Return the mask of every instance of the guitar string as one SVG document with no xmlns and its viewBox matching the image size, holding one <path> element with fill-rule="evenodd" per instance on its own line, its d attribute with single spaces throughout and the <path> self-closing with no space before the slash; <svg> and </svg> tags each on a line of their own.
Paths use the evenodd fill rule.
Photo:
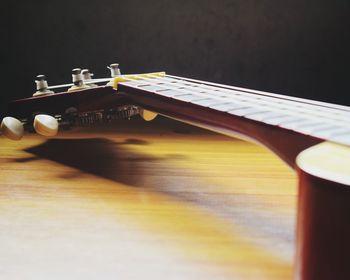
<svg viewBox="0 0 350 280">
<path fill-rule="evenodd" d="M 215 83 L 198 80 L 187 78 L 171 75 L 166 75 L 166 76 L 174 79 L 183 81 L 187 81 L 198 84 L 202 86 L 211 86 L 216 88 L 233 90 L 238 92 L 251 94 L 256 95 L 260 95 L 268 97 L 277 98 L 281 100 L 291 101 L 293 102 L 304 103 L 308 105 L 314 105 L 336 110 L 337 113 L 341 110 L 350 112 L 350 107 L 346 106 L 317 101 L 300 98 L 271 93 L 243 88 L 226 85 Z M 113 78 L 98 78 L 96 79 L 92 79 L 88 81 L 85 81 L 86 84 L 108 82 Z M 49 86 L 48 89 L 53 89 L 69 87 L 74 84 L 70 83 L 68 84 L 63 84 L 59 85 Z M 130 74 L 129 76 L 137 76 L 137 74 Z"/>
<path fill-rule="evenodd" d="M 93 79 L 86 81 L 83 82 L 88 85 L 91 84 L 98 83 L 107 82 L 111 81 L 112 78 L 100 78 L 96 79 Z M 69 84 L 65 84 L 50 86 L 48 86 L 48 89 L 53 89 L 66 88 L 70 87 L 74 85 L 73 83 L 67 83 Z"/>
<path fill-rule="evenodd" d="M 140 87 L 146 83 L 144 82 L 155 85 L 159 87 L 157 93 L 162 95 L 161 91 L 165 89 L 174 90 L 178 93 L 182 93 L 184 94 L 177 95 L 178 99 L 186 99 L 182 101 L 191 101 L 196 102 L 193 98 L 202 97 L 201 99 L 215 99 L 220 101 L 220 103 L 224 103 L 228 105 L 227 109 L 231 103 L 234 109 L 234 103 L 242 105 L 241 108 L 247 108 L 253 105 L 246 102 L 248 101 L 255 102 L 255 106 L 264 108 L 269 107 L 269 111 L 274 111 L 279 112 L 286 114 L 285 110 L 291 108 L 286 108 L 281 105 L 279 99 L 268 97 L 270 98 L 261 98 L 257 99 L 254 95 L 249 94 L 239 98 L 240 93 L 232 92 L 228 92 L 223 97 L 221 89 L 218 91 L 211 88 L 209 93 L 207 89 L 194 90 L 197 88 L 192 85 L 179 84 L 178 81 L 176 84 L 181 86 L 174 86 L 174 80 L 169 81 L 163 78 L 159 78 L 155 79 L 141 80 L 137 81 L 131 80 L 128 84 L 134 84 Z M 305 113 L 314 114 L 314 118 L 321 117 L 325 116 L 321 114 L 314 108 L 307 108 L 303 107 L 300 109 L 297 107 L 292 109 L 289 113 Z M 338 118 L 334 117 L 333 113 L 327 117 L 331 118 L 335 121 L 340 121 L 346 123 L 348 116 L 342 116 L 342 113 Z M 296 105 L 296 102 L 289 102 L 295 105 Z M 191 94 L 195 96 L 191 99 Z M 227 100 L 227 98 L 231 98 L 231 100 Z M 169 95 L 169 92 L 164 94 Z M 286 103 L 282 104 L 282 105 L 286 105 Z"/>
<path fill-rule="evenodd" d="M 278 97 L 266 96 L 262 96 L 252 93 L 233 90 L 224 89 L 220 88 L 220 93 L 224 91 L 229 93 L 232 94 L 244 96 L 249 99 L 255 100 L 259 99 L 263 100 L 267 102 L 271 102 L 273 103 L 268 105 L 272 105 L 274 103 L 278 104 L 277 106 L 282 107 L 279 105 L 291 105 L 294 107 L 302 107 L 304 111 L 316 112 L 329 113 L 334 114 L 338 114 L 343 116 L 346 117 L 347 122 L 350 117 L 350 112 L 347 112 L 337 109 L 324 108 L 324 107 L 314 104 L 310 104 L 300 103 L 299 101 L 295 101 L 284 99 L 282 99 Z M 212 88 L 212 86 L 210 86 L 204 85 L 204 87 Z M 199 84 L 198 87 L 203 87 L 203 85 Z M 320 115 L 321 117 L 324 115 Z"/>
<path fill-rule="evenodd" d="M 333 109 L 325 108 L 315 104 L 306 104 L 295 101 L 288 100 L 282 99 L 278 97 L 263 96 L 265 100 L 260 103 L 266 102 L 270 102 L 268 105 L 273 107 L 274 103 L 279 105 L 274 105 L 279 109 L 291 109 L 289 108 L 282 108 L 280 103 L 283 103 L 283 105 L 293 105 L 293 107 L 302 107 L 304 110 L 295 110 L 301 113 L 305 113 L 305 111 L 314 114 L 319 117 L 324 117 L 323 113 L 329 113 L 330 115 L 329 117 L 334 119 L 334 121 L 343 121 L 347 122 L 350 117 L 350 113 L 342 111 L 338 109 Z M 201 87 L 208 87 L 213 95 L 218 91 L 221 95 L 225 91 L 229 93 L 231 98 L 234 92 L 236 96 L 238 95 L 245 96 L 246 99 L 243 101 L 247 101 L 247 99 L 254 99 L 258 104 L 257 99 L 263 99 L 259 96 L 258 98 L 256 94 L 231 90 L 220 88 L 220 92 L 216 87 L 199 84 L 193 84 L 187 84 L 192 87 L 189 87 L 188 90 L 193 89 L 192 85 L 199 88 Z M 164 84 L 164 80 L 171 82 L 175 82 L 172 78 L 162 77 L 157 79 L 161 79 Z M 334 114 L 341 117 L 334 118 Z M 172 84 L 168 84 L 169 87 L 172 88 Z M 185 80 L 179 79 L 175 79 L 176 80 L 184 81 Z M 188 85 L 183 84 L 185 88 Z M 151 82 L 150 78 L 148 81 Z M 175 88 L 178 89 L 178 87 Z"/>
<path fill-rule="evenodd" d="M 235 103 L 242 107 L 237 110 L 228 111 L 229 113 L 249 118 L 249 114 L 257 114 L 262 113 L 271 114 L 271 111 L 274 111 L 287 117 L 281 118 L 280 123 L 271 123 L 271 121 L 265 121 L 265 123 L 276 125 L 305 134 L 315 135 L 315 132 L 310 131 L 310 126 L 325 131 L 322 133 L 316 133 L 317 137 L 332 140 L 338 140 L 343 143 L 350 144 L 350 139 L 348 139 L 350 135 L 350 128 L 347 122 L 348 118 L 334 119 L 334 113 L 325 111 L 325 113 L 331 113 L 326 120 L 324 115 L 318 115 L 317 117 L 323 119 L 321 120 L 317 119 L 316 116 L 299 117 L 300 114 L 309 114 L 320 107 L 314 104 L 303 104 L 303 106 L 314 107 L 307 112 L 303 109 L 296 111 L 292 111 L 287 108 L 281 108 L 279 98 L 276 97 L 278 106 L 272 110 L 271 110 L 271 106 L 266 110 L 266 106 L 258 106 L 262 104 L 255 103 L 255 104 L 250 103 L 249 106 L 243 106 L 243 103 L 235 100 Z M 218 90 L 212 86 L 208 86 L 213 90 L 209 93 L 203 91 L 198 93 L 193 91 L 193 87 L 197 87 L 196 83 L 192 83 L 182 84 L 177 82 L 183 79 L 163 78 L 150 78 L 152 79 L 138 80 L 139 81 L 131 80 L 123 84 L 132 85 L 145 90 L 162 95 L 184 101 L 190 102 L 199 105 L 204 105 L 220 111 L 220 109 L 210 105 L 211 102 L 214 106 L 212 99 L 220 101 L 219 105 L 225 101 L 229 106 L 231 102 L 227 102 L 224 97 L 216 94 L 215 92 L 222 93 L 222 89 Z M 293 103 L 295 106 L 300 104 L 296 101 L 288 101 L 289 103 Z M 203 100 L 209 100 L 208 104 L 203 104 Z M 304 125 L 304 129 L 299 129 L 300 124 Z M 169 96 L 169 92 L 173 89 L 172 96 Z M 179 87 L 174 87 L 174 83 L 178 83 Z M 271 105 L 271 97 L 270 96 L 268 104 Z M 153 88 L 144 88 L 150 86 L 154 84 Z M 254 94 L 244 93 L 246 95 L 253 95 Z M 305 121 L 309 126 L 305 127 Z M 292 114 L 298 114 L 298 118 L 294 115 Z M 260 108 L 259 112 L 256 107 Z M 287 109 L 287 114 L 285 111 Z"/>
<path fill-rule="evenodd" d="M 315 105 L 342 110 L 350 112 L 350 107 L 342 105 L 329 103 L 325 102 L 307 99 L 297 97 L 293 97 L 279 94 L 271 93 L 257 90 L 249 89 L 227 85 L 216 83 L 203 81 L 194 79 L 181 77 L 172 75 L 165 75 L 168 77 L 196 83 L 213 86 L 221 88 L 231 89 L 244 92 L 261 95 L 268 96 L 269 96 L 282 99 L 289 100 Z"/>
<path fill-rule="evenodd" d="M 329 119 L 325 119 L 324 115 L 320 116 L 322 121 L 320 124 L 320 120 L 313 122 L 316 120 L 312 120 L 313 124 L 312 127 L 316 128 L 316 131 L 310 131 L 310 127 L 309 128 L 306 126 L 305 128 L 305 119 L 304 117 L 297 119 L 283 119 L 283 122 L 278 125 L 284 128 L 289 129 L 305 134 L 307 134 L 324 139 L 331 140 L 341 143 L 349 145 L 350 143 L 350 138 L 349 115 L 347 112 L 341 111 L 333 111 L 336 109 L 332 109 L 332 115 L 328 115 Z M 333 114 L 341 112 L 345 117 L 342 122 L 340 127 L 338 120 L 333 118 Z M 320 109 L 319 105 L 312 104 L 308 104 L 307 107 L 314 109 Z M 333 121 L 337 122 L 332 124 L 328 121 L 328 124 L 323 124 L 323 122 L 328 120 Z M 322 109 L 323 113 L 328 113 L 330 109 Z M 277 125 L 279 123 L 271 123 L 271 121 L 267 121 L 266 123 Z M 294 105 L 299 104 L 298 100 L 297 102 L 293 102 Z M 305 105 L 303 105 L 303 112 L 305 109 Z M 250 118 L 247 114 L 245 118 Z M 290 108 L 288 108 L 290 114 Z M 231 112 L 234 114 L 237 112 Z M 308 124 L 310 125 L 310 119 Z"/>
<path fill-rule="evenodd" d="M 212 83 L 169 75 L 165 77 L 143 79 L 141 83 L 147 82 L 159 85 L 161 84 L 169 86 L 162 91 L 173 89 L 181 95 L 172 96 L 180 100 L 190 102 L 196 104 L 192 97 L 200 97 L 202 100 L 199 105 L 212 108 L 221 111 L 274 125 L 278 125 L 285 128 L 312 135 L 315 128 L 325 132 L 320 136 L 326 139 L 335 135 L 345 135 L 346 139 L 350 129 L 348 120 L 350 116 L 350 109 L 344 106 L 315 101 L 252 90 Z M 110 78 L 103 78 L 90 80 L 88 83 L 97 83 L 110 81 Z M 70 86 L 70 83 L 65 85 L 54 86 L 50 88 L 57 88 Z M 212 104 L 212 99 L 220 100 L 220 104 Z M 302 117 L 294 117 L 301 114 L 306 114 L 308 118 Z M 138 83 L 133 79 L 125 79 L 131 83 Z M 227 98 L 232 98 L 233 95 L 236 108 L 232 100 L 227 101 Z M 176 88 L 172 83 L 177 82 Z M 232 110 L 226 110 L 233 106 Z M 291 107 L 282 107 L 287 105 Z M 300 124 L 303 126 L 301 130 Z M 340 123 L 342 127 L 338 127 Z M 155 91 L 159 94 L 161 92 Z"/>
</svg>

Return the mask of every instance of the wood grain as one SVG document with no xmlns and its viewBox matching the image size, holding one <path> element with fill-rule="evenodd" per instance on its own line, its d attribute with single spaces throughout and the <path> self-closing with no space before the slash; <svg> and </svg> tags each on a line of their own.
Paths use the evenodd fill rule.
<svg viewBox="0 0 350 280">
<path fill-rule="evenodd" d="M 69 131 L 54 139 L 47 139 L 34 135 L 26 136 L 23 141 L 15 142 L 0 138 L 0 279 L 238 279 L 292 279 L 296 192 L 296 176 L 289 168 L 271 153 L 258 146 L 159 118 L 155 122 L 146 123 L 140 120 L 124 121 L 113 126 Z"/>
</svg>

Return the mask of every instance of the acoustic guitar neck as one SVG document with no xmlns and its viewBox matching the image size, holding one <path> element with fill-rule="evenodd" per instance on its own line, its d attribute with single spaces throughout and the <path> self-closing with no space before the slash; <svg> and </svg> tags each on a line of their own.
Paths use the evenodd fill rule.
<svg viewBox="0 0 350 280">
<path fill-rule="evenodd" d="M 162 77 L 155 77 L 143 79 L 132 79 L 118 83 L 118 91 L 123 93 L 131 102 L 169 117 L 212 130 L 228 135 L 256 141 L 268 147 L 278 154 L 290 165 L 294 165 L 296 155 L 307 147 L 326 140 L 350 146 L 350 108 L 345 106 L 337 105 L 257 91 L 211 83 L 174 76 L 166 75 Z"/>
<path fill-rule="evenodd" d="M 153 99 L 161 98 L 160 99 L 166 100 L 170 103 L 180 102 L 183 107 L 187 106 L 190 107 L 195 106 L 203 108 L 205 114 L 210 110 L 226 114 L 232 117 L 239 117 L 273 126 L 277 126 L 283 129 L 290 130 L 313 137 L 346 145 L 350 145 L 350 127 L 349 123 L 350 115 L 350 108 L 345 106 L 337 105 L 297 98 L 293 98 L 285 96 L 216 84 L 167 75 L 168 76 L 138 80 L 134 80 L 120 83 L 119 90 L 125 93 L 135 101 L 139 98 L 146 102 L 141 105 L 152 107 L 157 111 L 165 111 L 161 107 L 157 107 L 157 101 L 151 104 L 143 98 L 148 96 Z M 166 113 L 180 119 L 182 116 L 182 111 L 175 110 L 171 112 Z M 192 118 L 195 120 L 197 116 L 193 114 Z"/>
<path fill-rule="evenodd" d="M 96 112 L 128 105 L 133 105 L 188 123 L 228 135 L 242 138 L 261 143 L 275 152 L 291 166 L 294 167 L 296 156 L 305 148 L 326 140 L 345 145 L 350 145 L 350 108 L 345 106 L 331 104 L 241 88 L 157 73 L 157 74 L 132 75 L 118 76 L 114 81 L 114 85 L 86 88 L 73 92 L 65 92 L 34 97 L 16 101 L 10 104 L 10 114 L 21 119 L 26 118 L 35 112 L 44 112 L 53 115 L 63 115 L 70 108 L 74 108 L 78 113 Z"/>
</svg>

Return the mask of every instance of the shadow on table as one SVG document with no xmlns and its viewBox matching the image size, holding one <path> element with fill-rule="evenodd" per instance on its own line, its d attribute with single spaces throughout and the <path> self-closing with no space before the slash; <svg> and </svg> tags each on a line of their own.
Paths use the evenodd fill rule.
<svg viewBox="0 0 350 280">
<path fill-rule="evenodd" d="M 171 155 L 166 155 L 162 157 L 151 156 L 135 152 L 129 145 L 149 145 L 146 141 L 135 139 L 128 139 L 123 142 L 116 142 L 102 138 L 91 138 L 89 139 L 51 139 L 37 146 L 31 147 L 24 151 L 31 153 L 34 157 L 28 160 L 45 159 L 78 169 L 77 170 L 143 190 L 150 190 L 165 194 L 184 202 L 204 208 L 234 224 L 238 224 L 246 228 L 251 232 L 256 232 L 260 237 L 265 236 L 268 240 L 272 235 L 274 244 L 269 244 L 275 248 L 282 248 L 288 258 L 292 256 L 294 251 L 294 220 L 284 220 L 272 218 L 259 211 L 255 211 L 257 199 L 248 195 L 213 192 L 206 193 L 203 189 L 203 184 L 215 190 L 213 183 L 196 175 L 196 171 L 182 168 L 180 164 L 173 164 L 178 160 L 183 160 L 187 158 L 181 154 Z M 82 176 L 81 172 L 63 174 L 62 179 L 69 179 L 73 177 Z"/>
<path fill-rule="evenodd" d="M 147 141 L 136 139 L 128 139 L 123 142 L 115 142 L 107 139 L 99 138 L 77 139 L 50 139 L 40 145 L 28 148 L 24 151 L 31 153 L 34 157 L 27 159 L 20 159 L 17 161 L 29 161 L 43 158 L 49 160 L 68 166 L 72 167 L 86 173 L 92 174 L 100 177 L 118 182 L 131 186 L 141 186 L 139 178 L 146 175 L 144 165 L 166 160 L 166 158 L 159 158 L 135 153 L 126 147 L 128 145 L 148 145 Z M 63 177 L 71 178 L 72 174 L 63 175 Z M 79 176 L 78 172 L 75 176 Z"/>
</svg>

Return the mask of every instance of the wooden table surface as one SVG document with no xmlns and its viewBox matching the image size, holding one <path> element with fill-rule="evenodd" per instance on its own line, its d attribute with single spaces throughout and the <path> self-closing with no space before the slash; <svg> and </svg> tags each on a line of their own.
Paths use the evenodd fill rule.
<svg viewBox="0 0 350 280">
<path fill-rule="evenodd" d="M 111 127 L 87 128 L 68 131 L 53 139 L 46 139 L 36 135 L 28 135 L 19 143 L 0 138 L 0 279 L 223 279 L 292 279 L 296 194 L 296 175 L 273 154 L 258 146 L 160 118 L 159 120 L 147 123 L 139 120 L 121 121 Z"/>
</svg>

